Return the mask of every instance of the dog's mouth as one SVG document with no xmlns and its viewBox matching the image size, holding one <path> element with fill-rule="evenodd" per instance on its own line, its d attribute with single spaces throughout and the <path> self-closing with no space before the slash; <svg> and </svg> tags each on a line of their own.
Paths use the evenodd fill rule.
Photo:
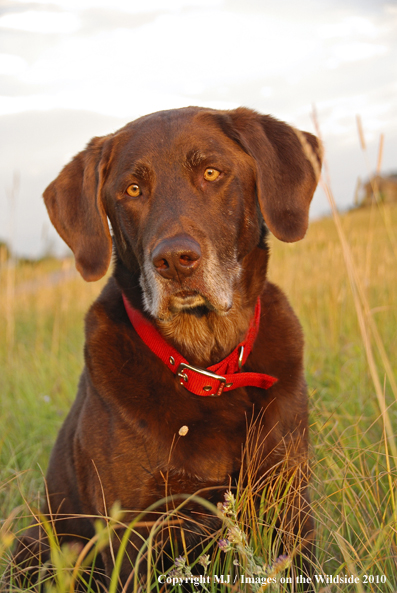
<svg viewBox="0 0 397 593">
<path fill-rule="evenodd" d="M 215 306 L 211 300 L 204 295 L 197 291 L 191 290 L 182 290 L 170 296 L 168 303 L 168 310 L 174 315 L 183 312 L 201 316 L 204 315 L 210 311 L 214 311 L 219 315 L 226 315 L 232 306 L 232 303 L 223 303 L 223 306 Z"/>
<path fill-rule="evenodd" d="M 170 296 L 169 303 L 169 309 L 172 313 L 176 313 L 180 312 L 180 311 L 205 307 L 209 309 L 213 308 L 205 297 L 202 296 L 199 292 L 192 290 L 182 290 Z"/>
</svg>

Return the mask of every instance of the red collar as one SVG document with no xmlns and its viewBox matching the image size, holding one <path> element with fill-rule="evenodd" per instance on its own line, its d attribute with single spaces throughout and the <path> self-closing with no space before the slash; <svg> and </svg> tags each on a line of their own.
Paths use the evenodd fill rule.
<svg viewBox="0 0 397 593">
<path fill-rule="evenodd" d="M 253 386 L 268 390 L 278 379 L 265 374 L 250 372 L 241 372 L 242 367 L 246 361 L 251 351 L 259 329 L 261 307 L 259 297 L 256 306 L 254 316 L 251 320 L 245 340 L 238 345 L 233 352 L 220 362 L 205 369 L 191 365 L 185 360 L 179 352 L 166 342 L 154 326 L 135 309 L 130 304 L 124 294 L 122 294 L 125 308 L 132 325 L 142 340 L 150 349 L 180 380 L 180 384 L 192 393 L 202 396 L 220 396 L 223 391 L 228 391 L 245 386 Z"/>
</svg>

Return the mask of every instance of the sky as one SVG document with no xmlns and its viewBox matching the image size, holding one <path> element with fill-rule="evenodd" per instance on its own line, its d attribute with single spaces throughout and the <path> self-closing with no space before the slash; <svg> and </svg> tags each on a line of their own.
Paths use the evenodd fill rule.
<svg viewBox="0 0 397 593">
<path fill-rule="evenodd" d="M 159 110 L 195 105 L 226 109 L 243 105 L 274 116 L 302 129 L 314 132 L 312 116 L 314 105 L 318 117 L 333 189 L 338 206 L 343 210 L 352 206 L 358 177 L 364 181 L 376 166 L 380 134 L 385 136 L 382 165 L 385 174 L 397 169 L 397 0 L 91 0 L 0 0 L 0 240 L 7 241 L 17 255 L 36 257 L 51 249 L 62 255 L 67 250 L 51 226 L 40 195 L 74 154 L 82 150 L 91 137 L 111 133 L 139 116 Z M 312 202 L 311 217 L 317 217 L 330 212 L 325 197 L 319 189 Z M 361 118 L 367 150 L 365 155 L 360 147 L 356 119 L 357 114 Z"/>
</svg>

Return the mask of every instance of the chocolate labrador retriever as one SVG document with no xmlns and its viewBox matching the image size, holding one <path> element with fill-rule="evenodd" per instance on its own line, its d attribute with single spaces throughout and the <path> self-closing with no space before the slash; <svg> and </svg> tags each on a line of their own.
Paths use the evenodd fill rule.
<svg viewBox="0 0 397 593">
<path fill-rule="evenodd" d="M 286 510 L 289 528 L 302 539 L 301 555 L 309 559 L 313 552 L 313 526 L 307 490 L 308 411 L 306 387 L 303 370 L 303 341 L 301 328 L 284 294 L 266 279 L 269 252 L 266 240 L 268 229 L 280 240 L 290 242 L 301 240 L 307 230 L 309 205 L 315 190 L 322 152 L 317 139 L 269 116 L 244 108 L 228 111 L 191 107 L 146 115 L 108 136 L 95 138 L 62 171 L 43 194 L 52 223 L 74 253 L 78 270 L 86 281 L 97 281 L 107 272 L 113 252 L 114 272 L 86 317 L 85 368 L 81 377 L 77 397 L 56 441 L 47 473 L 48 498 L 43 513 L 51 515 L 61 541 L 92 538 L 94 531 L 92 516 L 105 515 L 117 500 L 128 511 L 142 511 L 160 499 L 198 492 L 216 504 L 241 479 L 242 455 L 249 427 L 254 428 L 256 474 L 250 481 L 260 484 L 262 477 L 287 464 L 293 478 L 293 499 Z M 31 527 L 19 545 L 19 558 L 36 553 L 40 538 L 42 557 L 46 558 L 46 544 L 39 527 Z M 139 542 L 131 536 L 129 560 L 122 563 L 120 577 L 127 589 Z M 102 551 L 100 560 L 106 575 L 111 576 L 118 540 Z M 192 547 L 201 533 L 196 521 L 185 533 L 185 542 Z"/>
</svg>

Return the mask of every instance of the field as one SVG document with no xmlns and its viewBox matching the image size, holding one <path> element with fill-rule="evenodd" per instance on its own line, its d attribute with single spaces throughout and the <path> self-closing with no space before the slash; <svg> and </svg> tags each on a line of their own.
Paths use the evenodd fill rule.
<svg viewBox="0 0 397 593">
<path fill-rule="evenodd" d="M 397 206 L 389 205 L 356 210 L 341 216 L 342 241 L 332 218 L 313 221 L 303 242 L 288 245 L 271 240 L 272 253 L 269 277 L 284 289 L 300 319 L 306 336 L 306 374 L 310 392 L 312 478 L 311 493 L 317 528 L 318 554 L 317 574 L 359 577 L 356 584 L 325 583 L 317 587 L 322 591 L 397 591 L 397 438 L 396 370 L 397 361 Z M 104 283 L 87 284 L 73 272 L 73 261 L 48 260 L 37 264 L 21 264 L 14 268 L 3 264 L 0 271 L 0 359 L 1 363 L 0 386 L 0 561 L 4 568 L 12 543 L 12 533 L 29 523 L 29 505 L 37 509 L 43 488 L 43 479 L 51 448 L 63 419 L 74 397 L 83 361 L 83 321 L 85 312 Z M 59 584 L 57 591 L 69 589 Z"/>
</svg>

